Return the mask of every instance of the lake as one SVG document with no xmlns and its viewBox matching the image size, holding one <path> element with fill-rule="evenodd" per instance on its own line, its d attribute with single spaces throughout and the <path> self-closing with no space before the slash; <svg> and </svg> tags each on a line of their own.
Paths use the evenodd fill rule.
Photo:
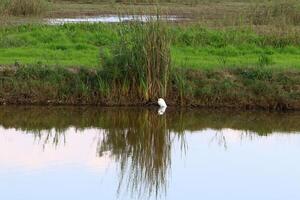
<svg viewBox="0 0 300 200">
<path fill-rule="evenodd" d="M 284 199 L 295 200 L 300 198 L 300 113 L 275 113 L 257 111 L 245 112 L 220 110 L 182 109 L 168 108 L 163 115 L 159 115 L 157 108 L 128 108 L 72 107 L 2 106 L 0 112 L 0 199 L 11 200 L 64 200 L 133 199 L 160 199 L 177 200 L 186 199 L 193 200 L 203 199 L 208 200 L 215 199 L 242 200 L 264 199 L 280 200 Z"/>
</svg>

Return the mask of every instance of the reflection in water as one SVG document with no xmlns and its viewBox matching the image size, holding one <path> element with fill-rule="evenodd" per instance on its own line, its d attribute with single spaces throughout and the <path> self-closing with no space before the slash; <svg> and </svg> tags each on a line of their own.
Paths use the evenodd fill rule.
<svg viewBox="0 0 300 200">
<path fill-rule="evenodd" d="M 71 18 L 59 18 L 49 19 L 47 20 L 47 24 L 54 25 L 61 25 L 71 23 L 100 23 L 98 22 L 107 23 L 115 23 L 133 21 L 137 21 L 146 22 L 156 17 L 157 16 L 143 15 L 120 16 L 116 15 L 107 15 L 105 16 L 83 17 Z M 182 19 L 177 16 L 173 16 L 169 15 L 170 16 L 160 16 L 161 19 L 167 21 L 178 21 Z"/>
<path fill-rule="evenodd" d="M 50 143 L 56 146 L 57 146 L 61 143 L 65 144 L 66 142 L 66 137 L 64 132 L 58 132 L 54 130 L 49 130 L 44 133 L 40 132 L 40 131 L 35 134 L 34 135 L 36 140 L 41 141 L 43 145 L 43 147 L 44 149 L 46 145 Z"/>
<path fill-rule="evenodd" d="M 158 117 L 155 112 L 147 110 L 146 111 L 128 116 L 128 113 L 124 112 L 114 113 L 108 121 L 110 121 L 109 128 L 105 129 L 104 137 L 99 144 L 99 153 L 100 157 L 104 152 L 110 152 L 110 153 L 120 165 L 121 174 L 120 177 L 119 191 L 122 185 L 127 185 L 127 187 L 131 192 L 139 197 L 146 194 L 151 196 L 153 192 L 156 196 L 165 192 L 167 182 L 166 178 L 171 162 L 171 147 L 173 139 L 172 140 L 170 132 L 167 128 L 166 119 L 165 117 Z M 180 139 L 184 139 L 181 136 Z"/>
<path fill-rule="evenodd" d="M 158 110 L 158 114 L 161 115 L 163 115 L 165 112 L 167 107 L 160 107 Z"/>
<path fill-rule="evenodd" d="M 48 144 L 52 144 L 55 146 L 62 146 L 68 142 L 68 137 L 66 133 L 71 127 L 79 133 L 88 128 L 98 129 L 97 156 L 102 157 L 110 156 L 118 165 L 119 173 L 118 193 L 122 193 L 123 190 L 127 190 L 131 195 L 139 199 L 152 196 L 158 197 L 166 193 L 168 185 L 168 178 L 171 170 L 172 146 L 175 142 L 181 144 L 181 151 L 185 153 L 187 146 L 185 139 L 185 134 L 190 131 L 209 130 L 216 133 L 210 139 L 210 143 L 216 143 L 227 149 L 228 143 L 226 136 L 223 132 L 235 132 L 232 130 L 243 130 L 243 134 L 235 134 L 242 140 L 246 138 L 251 140 L 256 135 L 264 136 L 276 132 L 282 131 L 292 133 L 300 130 L 300 114 L 296 113 L 290 113 L 236 112 L 196 110 L 195 111 L 185 110 L 178 111 L 170 109 L 162 116 L 158 116 L 156 109 L 122 108 L 106 108 L 84 107 L 77 108 L 69 107 L 0 107 L 0 124 L 5 128 L 15 128 L 24 131 L 29 134 L 33 134 L 35 139 L 39 141 L 43 144 L 43 149 Z"/>
<path fill-rule="evenodd" d="M 210 143 L 214 142 L 215 140 L 219 146 L 223 146 L 225 150 L 226 148 L 227 150 L 227 145 L 226 138 L 222 131 L 218 132 L 216 132 L 212 138 L 211 137 Z M 243 135 L 242 133 L 241 136 Z"/>
<path fill-rule="evenodd" d="M 91 127 L 105 129 L 110 127 L 110 120 L 116 116 L 121 112 L 128 116 L 124 124 L 129 123 L 130 119 L 136 115 L 142 115 L 146 112 L 156 112 L 158 111 L 136 108 L 122 108 L 78 107 L 46 107 L 2 106 L 0 109 L 0 124 L 5 128 L 16 128 L 25 131 L 37 133 L 43 130 L 48 130 L 53 129 L 57 132 L 62 133 L 68 128 L 72 126 L 79 130 Z M 300 113 L 280 113 L 258 112 L 234 112 L 230 111 L 192 110 L 174 110 L 170 107 L 168 107 L 166 122 L 167 129 L 175 132 L 203 130 L 209 128 L 219 130 L 227 128 L 246 131 L 255 133 L 259 135 L 266 135 L 275 132 L 294 132 L 300 130 Z"/>
</svg>

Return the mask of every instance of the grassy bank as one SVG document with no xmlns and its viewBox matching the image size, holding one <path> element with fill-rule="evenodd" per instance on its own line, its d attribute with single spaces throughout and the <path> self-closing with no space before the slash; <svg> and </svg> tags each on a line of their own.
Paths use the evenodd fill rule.
<svg viewBox="0 0 300 200">
<path fill-rule="evenodd" d="M 294 32 L 280 35 L 274 34 L 262 35 L 254 33 L 251 29 L 229 29 L 217 30 L 204 28 L 199 25 L 191 25 L 187 26 L 179 25 L 173 25 L 169 27 L 168 37 L 171 39 L 171 55 L 174 66 L 188 68 L 202 68 L 235 67 L 252 66 L 264 64 L 285 68 L 300 68 L 300 36 Z M 81 24 L 73 25 L 72 24 L 60 26 L 36 25 L 25 25 L 14 27 L 8 27 L 0 29 L 0 64 L 12 64 L 16 63 L 29 64 L 37 64 L 63 66 L 68 67 L 72 66 L 95 67 L 101 67 L 100 52 L 107 52 L 120 38 L 119 32 L 123 29 L 130 29 L 130 25 L 104 24 Z"/>
<path fill-rule="evenodd" d="M 262 68 L 239 68 L 207 70 L 193 70 L 173 71 L 169 81 L 166 97 L 166 101 L 171 105 L 184 105 L 216 108 L 221 107 L 248 109 L 264 109 L 277 110 L 300 109 L 300 72 L 291 70 L 277 70 L 273 68 L 266 67 Z M 88 104 L 99 105 L 152 105 L 154 100 L 147 101 L 144 97 L 134 90 L 130 90 L 126 85 L 119 85 L 107 78 L 107 74 L 101 70 L 89 69 L 84 68 L 80 69 L 72 68 L 52 68 L 40 66 L 30 67 L 20 67 L 13 68 L 1 68 L 0 100 L 2 103 L 23 104 L 63 104 L 84 105 Z"/>
<path fill-rule="evenodd" d="M 32 24 L 15 26 L 5 26 L 0 29 L 0 61 L 1 69 L 0 102 L 7 104 L 54 104 L 135 105 L 151 105 L 160 97 L 165 98 L 169 105 L 209 107 L 223 107 L 249 109 L 258 108 L 274 110 L 300 110 L 300 37 L 297 31 L 289 31 L 282 34 L 275 33 L 259 34 L 250 27 L 232 27 L 212 29 L 199 24 L 169 24 L 155 20 L 147 23 L 134 22 L 118 24 L 85 24 L 45 25 Z"/>
</svg>

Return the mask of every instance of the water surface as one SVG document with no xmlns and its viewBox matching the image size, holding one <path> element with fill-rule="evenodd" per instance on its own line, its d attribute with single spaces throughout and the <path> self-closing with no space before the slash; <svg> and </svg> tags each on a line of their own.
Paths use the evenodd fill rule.
<svg viewBox="0 0 300 200">
<path fill-rule="evenodd" d="M 152 20 L 156 18 L 156 16 L 146 15 L 124 15 L 120 16 L 116 15 L 102 15 L 98 16 L 86 16 L 70 18 L 51 18 L 46 20 L 47 23 L 53 25 L 59 25 L 71 23 L 97 23 L 101 22 L 102 23 L 115 23 L 122 22 L 135 21 L 146 22 L 150 20 Z M 167 21 L 176 21 L 183 20 L 177 16 L 170 15 L 166 15 L 164 16 L 160 16 L 160 19 Z"/>
<path fill-rule="evenodd" d="M 232 200 L 249 199 L 300 199 L 300 113 L 237 112 L 202 110 L 176 110 L 168 108 L 165 114 L 160 116 L 155 109 L 125 108 L 74 107 L 9 107 L 0 107 L 0 199 L 14 200 L 63 199 L 81 200 L 112 199 L 228 199 Z"/>
</svg>

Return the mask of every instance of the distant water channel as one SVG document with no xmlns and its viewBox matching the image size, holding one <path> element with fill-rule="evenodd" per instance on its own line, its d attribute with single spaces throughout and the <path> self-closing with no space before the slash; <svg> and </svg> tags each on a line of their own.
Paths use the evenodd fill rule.
<svg viewBox="0 0 300 200">
<path fill-rule="evenodd" d="M 121 16 L 115 15 L 102 15 L 100 16 L 87 16 L 83 17 L 65 18 L 54 18 L 46 19 L 46 23 L 53 25 L 60 25 L 70 23 L 100 23 L 98 22 L 107 23 L 114 23 L 123 22 L 138 21 L 145 22 L 151 19 L 157 18 L 155 17 L 157 16 L 143 15 L 125 15 Z M 167 16 L 160 16 L 160 19 L 167 21 L 178 21 L 184 19 L 177 16 L 169 15 L 165 15 Z"/>
<path fill-rule="evenodd" d="M 164 115 L 158 115 L 157 109 L 133 108 L 66 107 L 39 107 L 5 106 L 0 108 L 0 199 L 11 200 L 63 200 L 70 199 L 74 200 L 155 199 L 181 200 L 185 199 L 194 200 L 203 199 L 207 200 L 218 199 L 226 200 L 281 199 L 295 200 L 300 198 L 300 113 L 235 112 L 204 110 L 176 110 L 168 107 Z"/>
</svg>

